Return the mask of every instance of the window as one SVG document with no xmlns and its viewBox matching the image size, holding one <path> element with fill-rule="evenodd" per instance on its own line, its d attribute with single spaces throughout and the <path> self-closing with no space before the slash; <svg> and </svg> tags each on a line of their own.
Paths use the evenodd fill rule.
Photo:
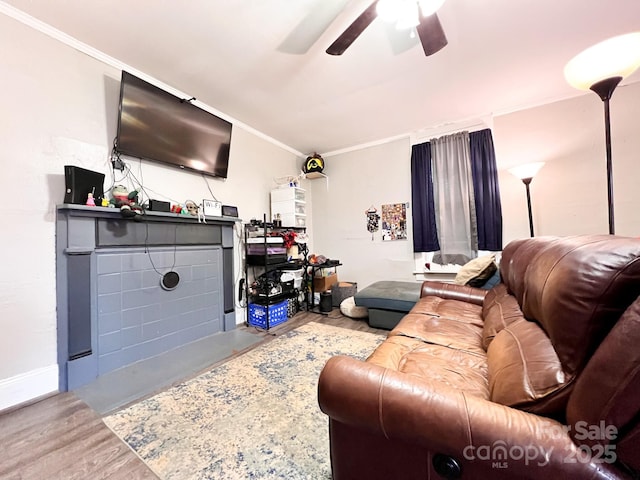
<svg viewBox="0 0 640 480">
<path fill-rule="evenodd" d="M 437 263 L 462 265 L 478 255 L 478 250 L 497 251 L 502 250 L 502 219 L 500 197 L 494 148 L 490 128 L 474 132 L 462 132 L 413 146 L 411 160 L 414 252 L 434 252 L 433 261 Z"/>
</svg>

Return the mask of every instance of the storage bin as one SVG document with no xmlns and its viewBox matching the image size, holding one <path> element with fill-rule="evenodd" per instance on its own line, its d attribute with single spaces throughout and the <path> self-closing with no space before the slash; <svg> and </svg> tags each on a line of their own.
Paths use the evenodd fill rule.
<svg viewBox="0 0 640 480">
<path fill-rule="evenodd" d="M 331 289 L 333 284 L 338 283 L 338 278 L 337 273 L 332 273 L 328 275 L 321 277 L 315 277 L 313 280 L 313 287 L 315 292 L 322 292 Z"/>
<path fill-rule="evenodd" d="M 247 245 L 247 254 L 252 255 L 264 255 L 265 253 L 268 255 L 286 255 L 286 248 L 283 246 L 278 246 L 268 245 L 265 249 L 265 245 L 253 244 Z"/>
<path fill-rule="evenodd" d="M 267 310 L 269 315 L 269 326 L 270 328 L 285 322 L 288 318 L 288 300 L 283 301 L 269 306 L 252 303 L 249 304 L 248 313 L 248 325 L 267 329 L 266 320 L 267 322 Z"/>
</svg>

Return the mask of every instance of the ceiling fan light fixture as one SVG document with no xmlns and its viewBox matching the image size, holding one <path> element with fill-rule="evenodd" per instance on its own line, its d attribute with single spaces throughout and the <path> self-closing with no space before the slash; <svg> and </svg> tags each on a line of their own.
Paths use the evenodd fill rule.
<svg viewBox="0 0 640 480">
<path fill-rule="evenodd" d="M 418 0 L 418 4 L 419 4 L 422 15 L 425 17 L 432 15 L 437 12 L 444 3 L 445 0 Z"/>
<path fill-rule="evenodd" d="M 400 13 L 401 6 L 399 5 L 405 0 L 378 0 L 376 7 L 376 15 L 384 21 L 392 23 L 398 21 Z"/>
<path fill-rule="evenodd" d="M 420 21 L 418 4 L 416 0 L 378 0 L 376 7 L 376 13 L 379 18 L 386 22 L 395 23 L 398 30 L 410 29 L 419 25 Z"/>
<path fill-rule="evenodd" d="M 418 4 L 413 0 L 407 0 L 402 3 L 402 8 L 400 11 L 400 15 L 396 24 L 396 29 L 400 30 L 404 30 L 411 29 L 419 25 L 420 22 Z"/>
</svg>

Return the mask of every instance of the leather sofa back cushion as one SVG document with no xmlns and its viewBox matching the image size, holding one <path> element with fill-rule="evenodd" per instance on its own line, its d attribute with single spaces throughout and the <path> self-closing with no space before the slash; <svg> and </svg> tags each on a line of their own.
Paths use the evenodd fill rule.
<svg viewBox="0 0 640 480">
<path fill-rule="evenodd" d="M 509 292 L 513 294 L 521 306 L 523 301 L 525 290 L 526 273 L 534 257 L 554 243 L 559 238 L 548 236 L 540 236 L 517 242 L 514 246 L 514 251 L 511 250 L 511 243 L 504 249 L 507 254 L 507 274 L 502 273 L 502 278 L 506 285 Z M 504 252 L 501 261 L 501 270 L 505 259 Z"/>
<path fill-rule="evenodd" d="M 514 296 L 508 293 L 504 284 L 499 284 L 488 292 L 483 305 L 483 316 L 484 320 L 482 338 L 482 346 L 486 351 L 494 338 L 499 332 L 512 323 L 519 319 L 523 318 L 522 312 Z"/>
<path fill-rule="evenodd" d="M 500 331 L 490 344 L 487 352 L 490 398 L 494 402 L 543 414 L 554 414 L 555 410 L 544 411 L 552 405 L 540 400 L 562 388 L 569 379 L 563 374 L 562 366 L 548 337 L 538 325 L 521 318 Z"/>
<path fill-rule="evenodd" d="M 620 460 L 635 468 L 640 470 L 640 347 L 640 297 L 626 311 L 596 351 L 577 380 L 567 406 L 567 420 L 569 425 L 573 426 L 570 431 L 577 444 L 617 444 L 617 455 Z M 585 425 L 598 427 L 600 433 L 585 439 L 583 434 Z M 611 438 L 602 430 L 600 421 L 604 422 L 605 427 L 612 426 L 616 428 L 616 438 Z M 582 422 L 583 429 L 575 427 L 578 422 Z"/>
<path fill-rule="evenodd" d="M 603 235 L 569 237 L 550 243 L 531 260 L 524 276 L 525 291 L 520 305 L 525 317 L 539 323 L 548 335 L 566 372 L 573 375 L 580 372 L 599 344 L 626 309 L 640 294 L 640 239 Z M 512 257 L 513 263 L 524 246 L 521 246 Z"/>
</svg>

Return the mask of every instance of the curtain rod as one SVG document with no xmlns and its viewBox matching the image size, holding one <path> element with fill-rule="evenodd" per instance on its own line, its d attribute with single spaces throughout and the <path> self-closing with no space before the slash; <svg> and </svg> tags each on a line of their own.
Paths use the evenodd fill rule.
<svg viewBox="0 0 640 480">
<path fill-rule="evenodd" d="M 415 132 L 411 135 L 411 145 L 424 143 L 432 139 L 464 131 L 474 132 L 488 128 L 492 128 L 492 121 L 487 121 L 483 119 L 477 119 L 467 122 L 463 122 L 443 124 L 435 127 Z"/>
</svg>

